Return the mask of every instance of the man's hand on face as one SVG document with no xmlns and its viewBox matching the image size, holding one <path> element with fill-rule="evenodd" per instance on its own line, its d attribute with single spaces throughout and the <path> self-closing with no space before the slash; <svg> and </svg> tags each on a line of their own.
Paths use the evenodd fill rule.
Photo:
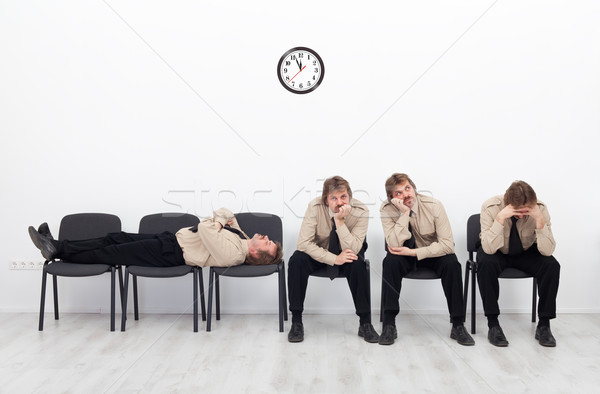
<svg viewBox="0 0 600 394">
<path fill-rule="evenodd" d="M 543 228 L 545 226 L 546 222 L 545 218 L 544 218 L 538 205 L 536 204 L 531 207 L 524 207 L 522 211 L 523 211 L 523 215 L 528 215 L 532 217 L 536 222 L 536 227 L 538 230 Z"/>
<path fill-rule="evenodd" d="M 336 221 L 336 225 L 338 225 L 338 220 L 342 223 L 349 214 L 352 208 L 349 204 L 345 204 L 340 206 L 338 210 L 334 215 L 334 217 Z"/>
<path fill-rule="evenodd" d="M 336 256 L 335 263 L 333 264 L 338 265 L 342 265 L 346 263 L 350 263 L 358 259 L 358 256 L 350 249 L 346 249 Z"/>
<path fill-rule="evenodd" d="M 402 199 L 396 198 L 392 198 L 391 201 L 391 203 L 399 209 L 403 214 L 408 215 L 410 214 L 410 208 L 405 205 Z"/>
<path fill-rule="evenodd" d="M 517 210 L 510 204 L 506 206 L 497 214 L 496 219 L 501 225 L 504 225 L 505 220 L 514 216 L 522 215 L 519 210 Z"/>
</svg>

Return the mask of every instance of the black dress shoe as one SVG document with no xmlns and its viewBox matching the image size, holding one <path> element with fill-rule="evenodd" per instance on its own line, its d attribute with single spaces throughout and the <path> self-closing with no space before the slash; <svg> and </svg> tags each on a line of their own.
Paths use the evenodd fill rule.
<svg viewBox="0 0 600 394">
<path fill-rule="evenodd" d="M 375 330 L 371 323 L 364 323 L 359 326 L 358 335 L 359 337 L 363 337 L 365 341 L 370 343 L 374 343 L 378 342 L 380 337 Z"/>
<path fill-rule="evenodd" d="M 288 341 L 291 342 L 302 342 L 304 338 L 303 322 L 293 322 L 290 331 L 288 335 Z"/>
<path fill-rule="evenodd" d="M 42 235 L 37 231 L 31 225 L 28 229 L 30 237 L 35 245 L 41 252 L 44 258 L 49 261 L 53 259 L 56 255 L 57 251 L 56 247 L 54 245 L 52 240 Z"/>
<path fill-rule="evenodd" d="M 506 338 L 500 326 L 496 326 L 491 328 L 490 328 L 488 332 L 488 338 L 489 342 L 495 346 L 502 347 L 506 347 L 509 343 Z"/>
<path fill-rule="evenodd" d="M 555 347 L 556 345 L 556 341 L 551 332 L 550 327 L 546 326 L 542 326 L 542 327 L 539 326 L 536 328 L 535 339 L 539 341 L 540 345 L 547 347 Z"/>
<path fill-rule="evenodd" d="M 459 326 L 455 327 L 454 326 L 451 330 L 450 338 L 453 339 L 457 340 L 458 343 L 465 346 L 471 346 L 475 344 L 475 341 L 467 331 L 463 324 Z"/>
<path fill-rule="evenodd" d="M 37 231 L 42 235 L 52 240 L 54 240 L 54 239 L 50 231 L 48 224 L 45 222 L 39 226 Z"/>
<path fill-rule="evenodd" d="M 379 338 L 379 344 L 382 345 L 390 345 L 394 343 L 394 341 L 397 337 L 397 330 L 395 326 L 396 325 L 388 324 L 383 327 L 381 336 Z"/>
</svg>

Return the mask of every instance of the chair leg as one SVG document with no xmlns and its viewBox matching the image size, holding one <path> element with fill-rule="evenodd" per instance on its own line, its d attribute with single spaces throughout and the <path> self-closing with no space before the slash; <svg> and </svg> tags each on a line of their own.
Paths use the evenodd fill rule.
<svg viewBox="0 0 600 394">
<path fill-rule="evenodd" d="M 117 267 L 119 282 L 120 297 L 121 303 L 121 309 L 123 306 L 123 277 L 122 266 L 119 266 Z"/>
<path fill-rule="evenodd" d="M 535 323 L 536 321 L 537 292 L 537 281 L 535 277 L 533 278 L 532 305 L 532 323 Z"/>
<path fill-rule="evenodd" d="M 111 266 L 111 300 L 110 321 L 110 330 L 111 332 L 115 331 L 115 274 L 116 268 L 113 266 Z"/>
<path fill-rule="evenodd" d="M 464 314 L 466 318 L 467 305 L 468 301 L 468 297 L 469 277 L 469 271 L 471 267 L 470 268 L 471 264 L 468 260 L 465 266 L 465 275 L 463 293 Z"/>
<path fill-rule="evenodd" d="M 39 322 L 39 331 L 43 331 L 44 316 L 45 310 L 45 300 L 46 288 L 47 276 L 46 265 L 44 265 L 42 276 L 41 295 L 40 307 Z"/>
<path fill-rule="evenodd" d="M 287 286 L 285 270 L 285 262 L 282 262 L 282 273 L 283 293 L 284 313 L 284 320 L 288 322 L 288 316 L 287 295 Z"/>
<path fill-rule="evenodd" d="M 133 288 L 134 306 L 134 318 L 136 321 L 139 320 L 139 316 L 138 295 L 138 288 L 137 277 L 136 275 L 132 275 Z M 128 271 L 126 268 L 126 276 Z"/>
<path fill-rule="evenodd" d="M 198 278 L 200 290 L 201 309 L 202 315 L 202 320 L 206 322 L 206 311 L 205 292 L 203 278 L 202 267 L 198 267 Z"/>
<path fill-rule="evenodd" d="M 125 269 L 125 274 L 123 289 L 122 311 L 121 324 L 121 331 L 124 332 L 125 330 L 126 325 L 127 303 L 128 290 L 129 276 L 129 271 L 127 267 Z"/>
<path fill-rule="evenodd" d="M 215 296 L 216 316 L 216 320 L 220 320 L 220 287 L 219 283 L 220 279 L 218 274 L 214 271 L 215 283 Z"/>
<path fill-rule="evenodd" d="M 471 333 L 474 334 L 476 333 L 476 279 L 477 263 L 473 261 L 471 268 Z"/>
<path fill-rule="evenodd" d="M 56 275 L 52 275 L 53 279 L 53 290 L 54 304 L 54 308 L 55 320 L 59 320 L 59 316 L 58 297 L 58 290 L 57 277 Z"/>
<path fill-rule="evenodd" d="M 212 268 L 210 268 L 209 271 L 209 288 L 207 310 L 207 314 L 206 319 L 207 322 L 206 331 L 209 332 L 211 331 L 211 321 L 212 309 L 213 287 L 213 275 L 214 273 Z"/>
<path fill-rule="evenodd" d="M 198 332 L 198 268 L 194 266 L 193 271 L 193 326 L 194 332 Z"/>
<path fill-rule="evenodd" d="M 285 292 L 284 287 L 285 286 L 283 280 L 284 277 L 283 272 L 283 263 L 280 263 L 278 270 L 278 287 L 279 321 L 279 331 L 282 332 L 284 331 L 284 323 L 283 323 L 285 303 L 283 297 Z"/>
</svg>

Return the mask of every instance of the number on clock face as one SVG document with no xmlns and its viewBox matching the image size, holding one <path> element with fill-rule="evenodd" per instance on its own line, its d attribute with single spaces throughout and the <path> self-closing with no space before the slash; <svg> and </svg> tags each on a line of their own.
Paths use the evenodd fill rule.
<svg viewBox="0 0 600 394">
<path fill-rule="evenodd" d="M 291 49 L 284 54 L 279 61 L 277 70 L 280 82 L 288 91 L 299 94 L 309 93 L 318 87 L 324 76 L 324 65 L 318 54 L 314 51 L 305 47 L 297 47 Z"/>
</svg>

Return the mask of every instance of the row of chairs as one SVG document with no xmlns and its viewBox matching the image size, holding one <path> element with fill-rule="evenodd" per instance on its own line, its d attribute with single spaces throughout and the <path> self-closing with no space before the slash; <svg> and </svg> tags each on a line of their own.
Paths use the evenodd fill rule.
<svg viewBox="0 0 600 394">
<path fill-rule="evenodd" d="M 232 267 L 210 267 L 209 278 L 208 314 L 205 307 L 203 277 L 201 268 L 187 265 L 175 267 L 149 267 L 131 266 L 125 267 L 125 278 L 123 279 L 122 268 L 100 264 L 76 264 L 59 261 L 46 262 L 43 269 L 39 325 L 39 331 L 43 330 L 45 298 L 47 274 L 51 274 L 53 278 L 55 320 L 59 318 L 57 277 L 79 277 L 100 275 L 107 272 L 111 272 L 111 297 L 110 330 L 115 331 L 115 277 L 118 272 L 122 312 L 121 331 L 125 331 L 126 325 L 128 285 L 130 274 L 133 282 L 134 316 L 135 320 L 139 320 L 138 304 L 138 277 L 163 278 L 178 277 L 193 273 L 193 322 L 194 332 L 198 332 L 198 287 L 200 294 L 202 320 L 207 322 L 206 330 L 211 331 L 213 288 L 215 293 L 216 319 L 220 321 L 220 276 L 239 277 L 254 277 L 267 276 L 277 272 L 278 278 L 279 330 L 283 332 L 283 321 L 288 319 L 284 260 L 277 264 L 262 266 L 252 266 L 245 264 Z M 59 232 L 59 240 L 75 240 L 101 237 L 108 233 L 121 231 L 121 220 L 115 215 L 95 213 L 67 215 L 62 219 Z M 474 256 L 477 251 L 480 231 L 480 214 L 469 217 L 467 224 L 467 248 L 469 257 L 466 263 L 464 289 L 464 300 L 468 300 L 469 280 L 471 277 L 471 333 L 476 333 L 476 280 L 477 264 Z M 175 213 L 160 213 L 143 217 L 139 226 L 139 233 L 152 234 L 167 231 L 174 233 L 180 229 L 198 224 L 200 220 L 195 215 Z M 249 234 L 259 233 L 266 234 L 274 241 L 283 242 L 282 226 L 281 219 L 276 215 L 261 213 L 238 213 L 236 218 L 241 227 Z M 440 279 L 434 270 L 418 267 L 405 278 L 421 280 Z M 500 278 L 527 278 L 532 276 L 520 270 L 513 268 L 507 268 L 501 273 Z M 532 323 L 536 318 L 537 284 L 534 277 L 533 282 Z M 310 275 L 328 278 L 327 270 L 323 268 Z"/>
</svg>

